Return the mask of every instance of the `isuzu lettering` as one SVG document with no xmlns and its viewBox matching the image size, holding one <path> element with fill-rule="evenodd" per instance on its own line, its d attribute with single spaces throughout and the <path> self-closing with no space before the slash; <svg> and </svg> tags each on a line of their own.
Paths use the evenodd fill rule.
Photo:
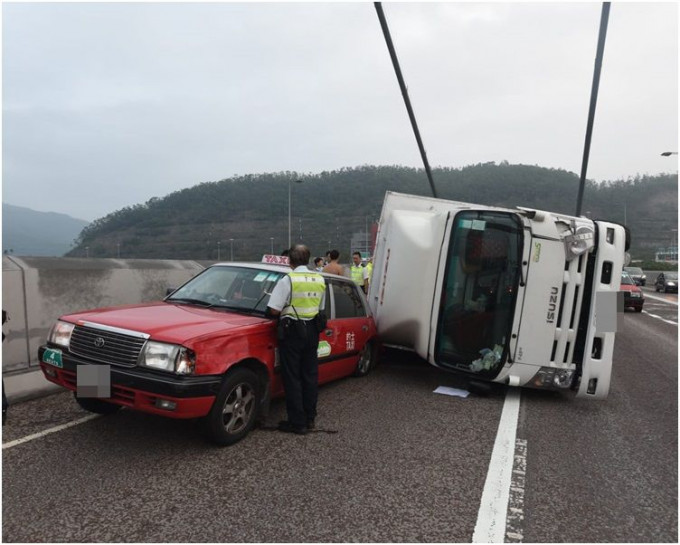
<svg viewBox="0 0 680 545">
<path fill-rule="evenodd" d="M 622 225 L 526 208 L 508 209 L 388 192 L 383 205 L 374 254 L 374 268 L 368 297 L 382 342 L 412 349 L 435 366 L 467 375 L 471 379 L 539 388 L 574 390 L 577 396 L 601 400 L 608 395 L 618 310 L 621 272 L 627 247 L 627 233 Z"/>
</svg>

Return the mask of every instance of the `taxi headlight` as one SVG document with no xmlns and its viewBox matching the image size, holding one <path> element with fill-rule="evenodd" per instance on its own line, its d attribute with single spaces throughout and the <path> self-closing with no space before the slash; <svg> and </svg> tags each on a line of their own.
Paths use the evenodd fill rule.
<svg viewBox="0 0 680 545">
<path fill-rule="evenodd" d="M 48 341 L 66 348 L 68 348 L 70 343 L 70 339 L 75 326 L 74 324 L 58 320 L 51 329 L 48 337 Z"/>
<path fill-rule="evenodd" d="M 180 374 L 192 374 L 194 370 L 194 357 L 192 352 L 182 346 L 152 341 L 147 341 L 141 354 L 140 353 L 139 365 L 150 368 Z"/>
</svg>

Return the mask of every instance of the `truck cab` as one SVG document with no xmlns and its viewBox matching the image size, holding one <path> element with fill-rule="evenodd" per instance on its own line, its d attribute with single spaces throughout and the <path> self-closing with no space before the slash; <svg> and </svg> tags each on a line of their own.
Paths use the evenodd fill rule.
<svg viewBox="0 0 680 545">
<path fill-rule="evenodd" d="M 621 225 L 524 208 L 508 209 L 387 192 L 385 197 L 376 243 L 373 278 L 368 297 L 382 342 L 412 349 L 435 366 L 482 380 L 539 388 L 576 390 L 578 396 L 603 399 L 608 394 L 619 299 L 619 285 L 627 234 Z"/>
</svg>

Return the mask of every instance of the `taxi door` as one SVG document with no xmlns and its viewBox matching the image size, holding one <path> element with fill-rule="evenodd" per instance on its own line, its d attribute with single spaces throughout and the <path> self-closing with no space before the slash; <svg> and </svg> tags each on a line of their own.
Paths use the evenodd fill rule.
<svg viewBox="0 0 680 545">
<path fill-rule="evenodd" d="M 326 329 L 321 332 L 319 339 L 319 382 L 322 383 L 351 374 L 356 367 L 360 352 L 369 338 L 375 333 L 371 329 L 372 321 L 369 316 L 365 300 L 359 292 L 359 288 L 354 283 L 326 277 L 327 288 L 326 313 L 329 318 Z"/>
</svg>

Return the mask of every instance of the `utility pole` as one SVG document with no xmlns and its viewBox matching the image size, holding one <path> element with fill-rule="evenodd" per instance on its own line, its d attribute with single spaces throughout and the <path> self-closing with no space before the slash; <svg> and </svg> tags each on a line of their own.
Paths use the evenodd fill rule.
<svg viewBox="0 0 680 545">
<path fill-rule="evenodd" d="M 581 216 L 583 196 L 585 185 L 588 162 L 597 101 L 601 69 L 610 8 L 610 2 L 604 2 L 602 8 L 599 34 L 595 64 L 592 86 L 590 107 L 589 111 L 583 157 L 579 187 L 577 199 L 576 216 Z"/>
</svg>

